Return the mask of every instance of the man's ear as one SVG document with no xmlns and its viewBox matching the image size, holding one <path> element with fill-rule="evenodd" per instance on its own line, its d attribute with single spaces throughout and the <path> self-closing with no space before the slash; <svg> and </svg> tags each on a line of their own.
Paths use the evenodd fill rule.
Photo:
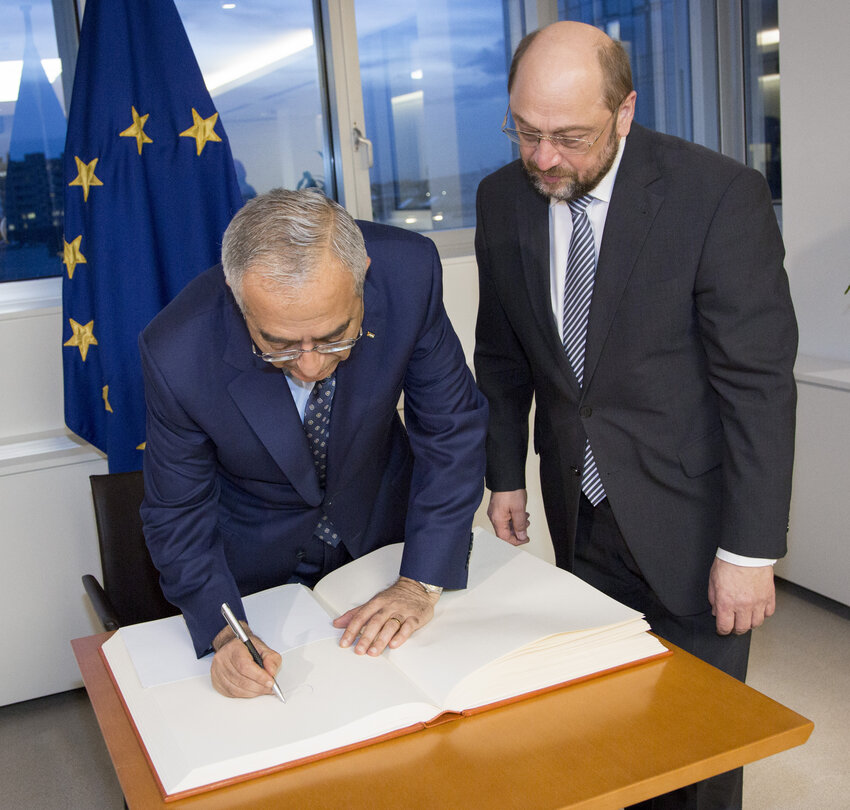
<svg viewBox="0 0 850 810">
<path fill-rule="evenodd" d="M 367 271 L 371 264 L 371 259 L 367 254 L 367 258 L 366 267 Z"/>
</svg>

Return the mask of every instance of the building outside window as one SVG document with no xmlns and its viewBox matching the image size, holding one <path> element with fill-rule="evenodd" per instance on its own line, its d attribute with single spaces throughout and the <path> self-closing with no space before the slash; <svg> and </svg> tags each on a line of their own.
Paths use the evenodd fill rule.
<svg viewBox="0 0 850 810">
<path fill-rule="evenodd" d="M 747 163 L 763 173 L 767 178 L 775 205 L 781 203 L 782 193 L 781 180 L 779 71 L 779 28 L 777 0 L 744 0 L 742 6 L 743 14 L 744 71 L 745 120 L 747 151 Z"/>
<path fill-rule="evenodd" d="M 52 4 L 49 0 L 32 0 L 25 4 L 8 4 L 0 14 L 0 281 L 19 280 L 59 275 L 62 269 L 63 238 L 63 159 L 66 124 L 62 66 L 58 51 Z"/>
<path fill-rule="evenodd" d="M 461 4 L 444 0 L 398 0 L 392 4 L 377 4 L 370 0 L 355 1 L 359 58 L 365 117 L 375 160 L 370 174 L 373 215 L 376 220 L 424 232 L 475 226 L 475 194 L 480 179 L 512 159 L 511 143 L 500 132 L 507 96 L 507 75 L 512 49 L 508 34 L 507 5 L 489 0 L 469 0 Z"/>
</svg>

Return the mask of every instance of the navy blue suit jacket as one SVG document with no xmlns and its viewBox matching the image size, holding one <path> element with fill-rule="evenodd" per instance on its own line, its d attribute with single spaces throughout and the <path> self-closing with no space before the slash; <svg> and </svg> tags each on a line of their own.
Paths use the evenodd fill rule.
<svg viewBox="0 0 850 810">
<path fill-rule="evenodd" d="M 443 305 L 441 266 L 433 243 L 420 236 L 394 228 L 361 222 L 371 263 L 365 283 L 363 337 L 338 369 L 332 416 L 326 490 L 320 488 L 305 433 L 283 372 L 253 356 L 249 334 L 219 266 L 192 281 L 145 329 L 140 339 L 148 411 L 145 462 L 145 498 L 142 510 L 146 539 L 166 597 L 182 610 L 199 655 L 223 626 L 219 607 L 226 600 L 243 619 L 240 596 L 287 582 L 324 509 L 355 558 L 386 544 L 405 540 L 401 575 L 451 588 L 465 587 L 472 517 L 482 495 L 487 405 L 475 385 Z M 396 407 L 404 391 L 405 428 Z"/>
</svg>

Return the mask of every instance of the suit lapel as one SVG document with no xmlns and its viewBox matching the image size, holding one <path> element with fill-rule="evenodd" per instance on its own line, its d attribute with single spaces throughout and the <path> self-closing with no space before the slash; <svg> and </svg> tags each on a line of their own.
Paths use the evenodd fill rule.
<svg viewBox="0 0 850 810">
<path fill-rule="evenodd" d="M 369 440 L 367 431 L 359 429 L 363 422 L 365 414 L 369 413 L 374 392 L 384 376 L 382 366 L 390 337 L 387 333 L 385 316 L 370 295 L 367 276 L 363 330 L 363 336 L 353 349 L 348 359 L 338 365 L 336 375 L 337 382 L 331 415 L 327 486 L 329 490 L 336 490 L 345 482 L 347 475 L 355 473 L 355 465 L 348 463 L 351 457 L 363 454 L 358 448 L 360 442 Z"/>
<path fill-rule="evenodd" d="M 622 296 L 652 224 L 663 201 L 663 190 L 659 182 L 661 176 L 647 132 L 637 125 L 633 124 L 615 182 L 606 220 L 597 267 L 589 319 L 584 368 L 585 390 L 589 386 Z"/>
<path fill-rule="evenodd" d="M 315 506 L 321 503 L 322 499 L 311 452 L 293 399 L 284 374 L 276 368 L 253 356 L 248 332 L 240 315 L 231 319 L 224 360 L 239 371 L 228 384 L 228 391 L 248 423 L 299 495 L 308 503 Z"/>
<path fill-rule="evenodd" d="M 529 187 L 517 196 L 516 205 L 519 241 L 524 274 L 531 304 L 547 348 L 551 353 L 558 368 L 573 387 L 578 391 L 578 383 L 564 351 L 559 328 L 555 321 L 551 305 L 550 279 L 549 206 L 548 200 Z"/>
</svg>

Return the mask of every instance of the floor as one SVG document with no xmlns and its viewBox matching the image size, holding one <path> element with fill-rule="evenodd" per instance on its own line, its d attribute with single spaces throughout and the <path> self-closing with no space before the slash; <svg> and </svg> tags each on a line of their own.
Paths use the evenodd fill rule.
<svg viewBox="0 0 850 810">
<path fill-rule="evenodd" d="M 828 601 L 788 583 L 779 583 L 776 615 L 754 636 L 750 664 L 750 685 L 813 720 L 816 728 L 807 744 L 748 766 L 745 772 L 745 810 L 839 810 L 850 806 L 850 699 L 850 608 Z M 85 693 L 80 690 L 0 708 L 0 810 L 87 810 L 122 807 L 122 794 Z"/>
</svg>

